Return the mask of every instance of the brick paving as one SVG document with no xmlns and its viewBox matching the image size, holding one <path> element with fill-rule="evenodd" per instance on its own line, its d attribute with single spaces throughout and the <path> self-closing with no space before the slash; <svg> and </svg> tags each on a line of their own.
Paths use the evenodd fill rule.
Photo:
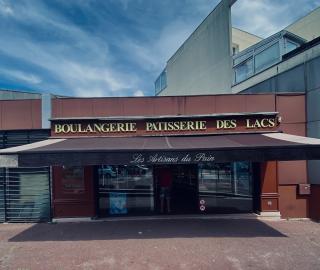
<svg viewBox="0 0 320 270">
<path fill-rule="evenodd" d="M 47 224 L 0 224 L 0 269 L 18 269 L 22 270 L 31 269 L 103 269 L 128 270 L 201 269 L 284 269 L 320 269 L 320 224 L 310 221 L 261 221 L 252 219 L 183 219 L 150 220 L 102 221 L 94 222 Z"/>
</svg>

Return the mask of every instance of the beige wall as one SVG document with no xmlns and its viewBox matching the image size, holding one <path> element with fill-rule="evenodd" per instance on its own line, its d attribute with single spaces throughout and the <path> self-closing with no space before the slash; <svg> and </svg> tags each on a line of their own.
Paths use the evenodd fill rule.
<svg viewBox="0 0 320 270">
<path fill-rule="evenodd" d="M 257 36 L 233 27 L 232 30 L 232 43 L 238 46 L 239 50 L 239 52 L 257 43 L 263 39 Z"/>
<path fill-rule="evenodd" d="M 320 7 L 318 7 L 318 8 L 314 10 L 306 16 L 302 18 L 290 25 L 286 28 L 285 29 L 309 41 L 315 38 L 320 36 Z"/>
<path fill-rule="evenodd" d="M 232 78 L 231 73 L 232 69 L 231 48 L 231 4 L 235 1 L 227 0 L 222 0 L 208 16 L 182 45 L 172 57 L 168 60 L 166 68 L 167 72 L 167 88 L 158 94 L 161 95 L 187 95 L 208 94 L 231 93 L 231 86 Z"/>
</svg>

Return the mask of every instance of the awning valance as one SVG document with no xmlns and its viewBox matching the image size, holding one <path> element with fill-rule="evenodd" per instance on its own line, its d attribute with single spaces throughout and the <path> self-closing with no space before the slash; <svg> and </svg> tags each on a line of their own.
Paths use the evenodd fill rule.
<svg viewBox="0 0 320 270">
<path fill-rule="evenodd" d="M 245 161 L 292 160 L 320 159 L 320 139 L 311 138 L 280 133 L 258 133 L 253 134 L 236 134 L 189 136 L 170 136 L 158 137 L 154 136 L 136 137 L 110 137 L 51 139 L 26 145 L 0 150 L 0 167 L 32 167 L 62 165 L 95 165 L 108 164 L 112 165 L 127 164 L 168 164 L 210 162 Z"/>
</svg>

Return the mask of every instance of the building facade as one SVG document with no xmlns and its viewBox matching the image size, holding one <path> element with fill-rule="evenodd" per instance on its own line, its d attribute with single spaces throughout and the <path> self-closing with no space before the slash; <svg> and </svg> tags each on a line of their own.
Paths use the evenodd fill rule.
<svg viewBox="0 0 320 270">
<path fill-rule="evenodd" d="M 283 131 L 287 133 L 312 137 L 315 138 L 320 138 L 319 120 L 320 115 L 318 105 L 320 98 L 318 94 L 319 86 L 319 78 L 318 73 L 320 61 L 320 36 L 319 38 L 320 6 L 310 13 L 294 22 L 283 30 L 265 39 L 251 39 L 252 43 L 245 47 L 238 46 L 239 50 L 234 49 L 229 55 L 232 59 L 231 76 L 231 84 L 230 88 L 222 88 L 217 91 L 213 88 L 209 89 L 209 92 L 213 94 L 225 93 L 244 94 L 264 94 L 273 93 L 305 95 L 305 111 L 298 111 L 301 115 L 306 114 L 306 129 L 301 128 L 303 121 L 299 123 L 288 122 L 283 127 Z M 206 76 L 211 76 L 211 80 L 220 80 L 209 68 L 206 68 L 207 61 L 197 61 L 192 68 L 198 72 L 197 76 L 192 76 L 192 73 L 185 73 L 185 77 L 192 77 L 193 91 L 183 90 L 189 82 L 181 79 L 181 87 L 180 91 L 176 91 L 170 87 L 170 81 L 167 82 L 163 90 L 159 92 L 156 91 L 156 95 L 195 95 L 209 93 L 207 88 L 203 86 L 201 79 Z M 314 192 L 319 196 L 318 192 L 320 175 L 320 166 L 319 161 L 307 161 L 307 173 L 308 177 L 307 181 L 314 186 Z M 289 161 L 285 162 L 279 162 L 279 166 L 285 168 L 289 171 L 293 168 L 304 170 L 298 162 Z M 238 39 L 236 33 L 231 25 L 227 25 L 225 29 L 226 34 L 231 29 L 233 30 L 231 37 L 232 45 L 225 43 L 224 46 L 231 46 L 236 48 L 235 44 Z M 202 38 L 202 42 L 210 40 L 208 35 Z M 217 50 L 215 41 L 211 41 L 211 46 Z M 214 9 L 215 16 L 219 16 L 219 9 Z M 211 27 L 221 27 L 223 24 L 212 24 Z M 169 68 L 166 73 L 167 79 L 171 76 Z M 284 181 L 281 189 L 289 188 Z M 196 35 L 198 31 L 202 33 L 198 27 L 192 35 Z M 188 38 L 183 45 L 184 46 L 190 42 Z M 192 53 L 196 51 L 198 47 L 194 46 Z M 211 58 L 211 63 L 216 63 L 215 59 Z M 228 55 L 224 54 L 224 59 L 227 59 Z M 179 56 L 188 59 L 188 56 Z M 304 201 L 300 199 L 300 204 Z M 192 62 L 188 63 L 192 66 Z"/>
<path fill-rule="evenodd" d="M 308 181 L 306 159 L 320 159 L 320 141 L 304 137 L 306 131 L 305 94 L 270 94 L 260 95 L 231 95 L 163 97 L 103 98 L 51 98 L 50 129 L 42 129 L 42 119 L 41 99 L 23 100 L 1 100 L 1 128 L 7 143 L 4 147 L 22 145 L 17 147 L 6 148 L 0 151 L 1 175 L 1 221 L 13 222 L 30 221 L 46 221 L 56 218 L 80 217 L 91 218 L 130 215 L 180 214 L 251 213 L 280 216 L 284 218 L 299 217 L 319 218 L 319 188 Z M 170 175 L 170 189 L 163 193 L 162 175 Z M 21 141 L 10 142 L 12 134 Z M 293 136 L 282 132 L 294 133 L 301 136 Z"/>
<path fill-rule="evenodd" d="M 235 1 L 223 0 L 169 60 L 166 67 L 155 83 L 157 97 L 99 98 L 69 98 L 37 93 L 25 93 L 17 91 L 0 91 L 0 134 L 1 138 L 0 163 L 0 221 L 9 222 L 49 221 L 55 218 L 69 218 L 73 217 L 96 218 L 130 215 L 181 214 L 250 213 L 287 218 L 306 218 L 320 219 L 320 163 L 320 140 L 305 137 L 320 138 L 320 114 L 318 106 L 320 83 L 318 74 L 320 47 L 317 24 L 319 16 L 319 9 L 265 40 L 230 26 L 230 8 Z M 310 32 L 301 33 L 306 24 Z"/>
</svg>

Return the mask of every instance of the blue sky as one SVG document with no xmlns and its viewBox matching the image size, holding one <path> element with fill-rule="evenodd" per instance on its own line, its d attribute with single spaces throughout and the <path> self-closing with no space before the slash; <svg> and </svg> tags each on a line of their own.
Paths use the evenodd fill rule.
<svg viewBox="0 0 320 270">
<path fill-rule="evenodd" d="M 48 92 L 64 95 L 89 96 L 117 96 L 154 95 L 154 80 L 164 67 L 167 60 L 216 5 L 219 0 L 75 0 L 0 0 L 0 88 Z M 249 32 L 266 37 L 280 30 L 301 16 L 305 15 L 320 4 L 320 0 L 239 0 L 232 8 L 233 25 Z"/>
</svg>

